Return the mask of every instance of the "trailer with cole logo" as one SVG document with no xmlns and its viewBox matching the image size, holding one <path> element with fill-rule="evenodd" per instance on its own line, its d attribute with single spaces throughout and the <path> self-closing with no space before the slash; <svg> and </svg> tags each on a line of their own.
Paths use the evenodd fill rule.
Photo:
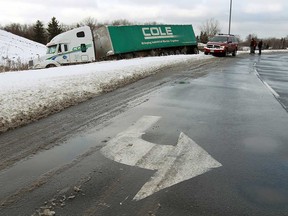
<svg viewBox="0 0 288 216">
<path fill-rule="evenodd" d="M 97 61 L 109 59 L 118 59 L 138 57 L 183 54 L 198 54 L 197 42 L 192 25 L 133 25 L 129 26 L 103 26 L 92 31 L 88 26 L 79 27 L 60 34 L 53 38 L 47 45 L 47 51 L 46 55 L 30 61 L 28 66 L 31 68 L 44 68 L 83 63 L 87 63 Z"/>
</svg>

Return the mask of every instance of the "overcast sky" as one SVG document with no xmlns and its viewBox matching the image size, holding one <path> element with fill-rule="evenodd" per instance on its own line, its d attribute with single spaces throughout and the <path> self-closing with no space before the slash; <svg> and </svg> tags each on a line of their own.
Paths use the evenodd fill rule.
<svg viewBox="0 0 288 216">
<path fill-rule="evenodd" d="M 227 33 L 228 31 L 230 0 L 0 0 L 0 25 L 3 26 L 10 23 L 33 24 L 39 19 L 46 25 L 54 15 L 60 23 L 71 25 L 79 22 L 88 17 L 92 17 L 98 20 L 98 22 L 112 21 L 118 19 L 124 19 L 141 23 L 154 21 L 165 24 L 192 24 L 196 34 L 199 34 L 199 27 L 208 19 L 213 18 L 219 21 L 222 32 Z M 259 37 L 267 38 L 268 37 L 286 37 L 288 34 L 288 0 L 233 0 L 232 9 L 232 20 L 231 33 L 240 35 L 243 40 L 249 34 L 255 34 Z"/>
</svg>

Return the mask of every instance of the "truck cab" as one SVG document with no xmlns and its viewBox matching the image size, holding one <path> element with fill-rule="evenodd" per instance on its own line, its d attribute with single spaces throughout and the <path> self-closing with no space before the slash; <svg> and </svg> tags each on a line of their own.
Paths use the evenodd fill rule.
<svg viewBox="0 0 288 216">
<path fill-rule="evenodd" d="M 76 28 L 66 32 L 60 34 L 54 37 L 47 45 L 47 50 L 46 55 L 37 58 L 33 60 L 29 61 L 29 68 L 34 69 L 54 67 L 62 65 L 65 65 L 81 63 L 91 62 L 95 61 L 95 52 L 93 42 L 92 32 L 88 26 L 84 26 L 82 27 Z"/>
</svg>

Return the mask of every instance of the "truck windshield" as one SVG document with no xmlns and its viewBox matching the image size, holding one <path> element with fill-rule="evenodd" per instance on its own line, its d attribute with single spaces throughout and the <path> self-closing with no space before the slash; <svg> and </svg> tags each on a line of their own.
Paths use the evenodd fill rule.
<svg viewBox="0 0 288 216">
<path fill-rule="evenodd" d="M 54 46 L 49 46 L 47 49 L 46 55 L 47 54 L 54 54 L 56 51 L 57 45 L 52 45 Z"/>
<path fill-rule="evenodd" d="M 220 36 L 216 36 L 214 37 L 209 41 L 214 42 L 227 42 L 228 40 L 228 38 L 226 37 Z"/>
</svg>

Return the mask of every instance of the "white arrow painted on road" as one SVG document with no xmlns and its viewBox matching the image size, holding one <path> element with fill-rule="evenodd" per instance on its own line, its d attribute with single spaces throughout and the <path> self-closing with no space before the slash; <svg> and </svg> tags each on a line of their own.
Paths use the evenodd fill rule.
<svg viewBox="0 0 288 216">
<path fill-rule="evenodd" d="M 149 196 L 158 191 L 207 172 L 212 169 L 223 165 L 217 161 L 191 139 L 183 133 L 181 132 L 176 146 L 163 145 L 159 145 L 145 141 L 141 137 L 145 132 L 149 128 L 161 118 L 157 116 L 145 116 L 140 119 L 132 126 L 125 131 L 119 134 L 114 138 L 108 142 L 106 146 L 101 149 L 102 154 L 106 157 L 119 163 L 151 170 L 157 170 L 157 171 L 135 196 L 133 200 L 140 200 Z"/>
</svg>

